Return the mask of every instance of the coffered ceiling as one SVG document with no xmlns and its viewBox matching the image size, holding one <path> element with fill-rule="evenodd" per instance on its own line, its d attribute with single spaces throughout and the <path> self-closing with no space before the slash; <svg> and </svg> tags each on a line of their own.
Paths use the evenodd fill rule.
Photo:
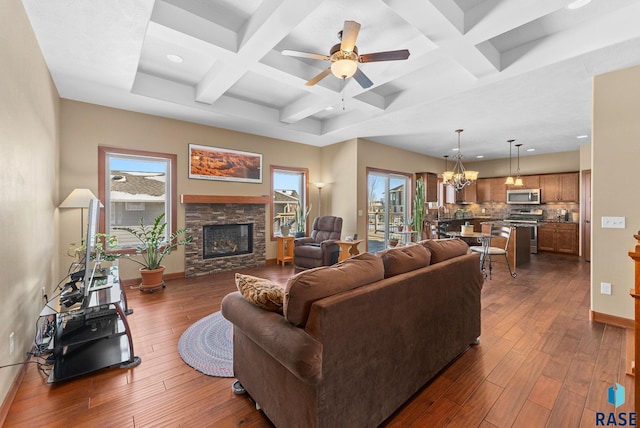
<svg viewBox="0 0 640 428">
<path fill-rule="evenodd" d="M 537 154 L 575 150 L 591 136 L 591 88 L 593 75 L 640 64 L 640 0 L 593 0 L 581 9 L 567 10 L 567 0 L 90 0 L 22 0 L 60 96 L 64 98 L 167 117 L 318 146 L 323 146 L 358 137 L 437 157 L 449 154 L 456 145 L 455 129 L 464 128 L 461 148 L 466 160 L 481 155 L 486 159 L 508 157 L 508 138 L 523 144 L 522 149 L 535 148 Z M 312 87 L 304 84 L 330 65 L 327 61 L 281 55 L 284 49 L 328 55 L 347 19 L 361 24 L 356 44 L 361 54 L 408 48 L 411 56 L 406 60 L 358 64 L 374 85 L 364 90 L 352 77 L 343 82 L 331 74 Z M 172 62 L 170 56 L 178 56 L 183 62 Z"/>
</svg>

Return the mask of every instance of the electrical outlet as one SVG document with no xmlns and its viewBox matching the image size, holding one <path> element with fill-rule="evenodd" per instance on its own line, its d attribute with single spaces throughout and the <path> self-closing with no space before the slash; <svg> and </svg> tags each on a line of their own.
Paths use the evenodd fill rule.
<svg viewBox="0 0 640 428">
<path fill-rule="evenodd" d="M 14 339 L 15 337 L 14 332 L 11 332 L 10 336 L 9 337 L 9 353 L 12 354 L 13 354 L 15 347 L 15 343 Z"/>
<path fill-rule="evenodd" d="M 602 220 L 602 228 L 617 228 L 624 229 L 625 227 L 625 217 L 604 217 L 603 215 Z"/>
<path fill-rule="evenodd" d="M 611 283 L 601 282 L 601 294 L 607 295 L 611 295 L 612 293 L 612 288 Z"/>
</svg>

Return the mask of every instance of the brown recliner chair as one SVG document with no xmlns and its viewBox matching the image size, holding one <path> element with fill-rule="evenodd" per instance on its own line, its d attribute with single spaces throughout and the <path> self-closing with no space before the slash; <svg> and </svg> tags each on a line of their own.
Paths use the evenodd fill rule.
<svg viewBox="0 0 640 428">
<path fill-rule="evenodd" d="M 310 237 L 295 238 L 294 243 L 294 264 L 297 269 L 306 269 L 335 264 L 338 260 L 340 248 L 336 241 L 340 239 L 343 219 L 341 217 L 329 216 L 316 217 L 313 223 Z"/>
</svg>

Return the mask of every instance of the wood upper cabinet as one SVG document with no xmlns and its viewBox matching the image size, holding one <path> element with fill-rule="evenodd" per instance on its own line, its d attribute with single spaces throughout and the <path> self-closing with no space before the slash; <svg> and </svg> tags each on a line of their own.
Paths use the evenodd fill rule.
<svg viewBox="0 0 640 428">
<path fill-rule="evenodd" d="M 578 224 L 574 223 L 555 223 L 551 222 L 538 227 L 538 250 L 569 254 L 578 254 Z"/>
<path fill-rule="evenodd" d="M 491 202 L 491 184 L 490 179 L 485 178 L 477 179 L 477 202 L 480 203 L 487 202 Z"/>
<path fill-rule="evenodd" d="M 417 172 L 416 175 L 416 180 L 422 177 L 425 189 L 425 202 L 438 202 L 438 178 L 437 174 L 428 172 Z"/>
<path fill-rule="evenodd" d="M 481 178 L 477 180 L 476 191 L 476 202 L 480 203 L 487 202 L 506 202 L 506 189 L 507 187 L 504 183 L 506 179 L 505 177 L 498 177 L 496 178 Z"/>
<path fill-rule="evenodd" d="M 541 199 L 541 203 L 554 202 L 579 202 L 579 176 L 577 172 L 575 173 L 551 174 L 540 176 Z"/>
<path fill-rule="evenodd" d="M 477 202 L 477 181 L 456 192 L 455 188 L 449 185 L 445 185 L 446 199 L 446 203 L 473 203 Z"/>
<path fill-rule="evenodd" d="M 528 176 L 521 176 L 521 177 L 523 181 L 523 187 L 526 188 L 531 189 L 535 189 L 540 188 L 540 176 L 538 175 L 530 175 Z"/>
</svg>

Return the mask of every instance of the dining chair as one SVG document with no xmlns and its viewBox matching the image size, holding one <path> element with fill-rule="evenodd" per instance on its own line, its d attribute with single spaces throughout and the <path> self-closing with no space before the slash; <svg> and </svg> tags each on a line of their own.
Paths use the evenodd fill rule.
<svg viewBox="0 0 640 428">
<path fill-rule="evenodd" d="M 488 258 L 489 274 L 489 279 L 491 279 L 492 265 L 492 256 L 504 256 L 509 272 L 512 278 L 516 277 L 517 273 L 511 269 L 511 266 L 508 259 L 508 249 L 511 233 L 514 227 L 510 226 L 493 227 L 492 225 L 489 235 L 485 239 L 483 245 L 475 246 L 471 246 L 470 250 L 481 254 L 481 267 L 486 276 L 485 264 Z M 504 247 L 492 245 L 492 241 L 497 238 L 504 238 Z"/>
</svg>

